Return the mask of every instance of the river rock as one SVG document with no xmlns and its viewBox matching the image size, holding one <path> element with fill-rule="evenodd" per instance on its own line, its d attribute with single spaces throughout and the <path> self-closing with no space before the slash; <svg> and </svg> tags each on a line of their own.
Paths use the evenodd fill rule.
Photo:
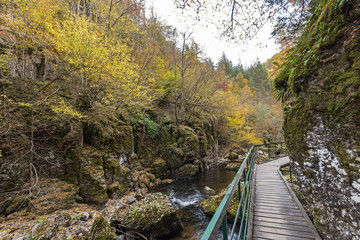
<svg viewBox="0 0 360 240">
<path fill-rule="evenodd" d="M 231 170 L 237 171 L 240 167 L 242 163 L 243 162 L 233 162 L 228 164 L 224 167 L 226 168 L 224 169 Z"/>
<path fill-rule="evenodd" d="M 129 228 L 139 232 L 143 232 L 155 238 L 164 237 L 171 235 L 180 231 L 184 228 L 177 214 L 177 211 L 171 203 L 167 196 L 161 193 L 151 193 L 146 195 L 143 199 L 131 205 L 126 205 L 121 207 L 117 209 L 112 218 L 111 221 L 113 224 L 120 223 L 128 227 Z"/>
<path fill-rule="evenodd" d="M 80 220 L 85 221 L 87 221 L 91 216 L 88 212 L 84 212 L 84 214 L 83 212 L 80 218 Z"/>
<path fill-rule="evenodd" d="M 192 176 L 196 175 L 199 171 L 199 165 L 197 164 L 186 164 L 184 165 L 175 171 L 176 175 L 176 176 L 181 177 L 185 177 Z"/>
<path fill-rule="evenodd" d="M 133 196 L 131 196 L 127 198 L 127 202 L 128 204 L 132 204 L 138 200 Z"/>
<path fill-rule="evenodd" d="M 229 157 L 228 158 L 233 161 L 233 160 L 237 160 L 239 158 L 239 154 L 237 152 L 233 151 L 232 150 L 229 154 Z"/>
<path fill-rule="evenodd" d="M 211 195 L 215 194 L 215 191 L 209 187 L 207 186 L 205 186 L 203 190 L 203 193 Z"/>
<path fill-rule="evenodd" d="M 228 189 L 227 188 L 223 190 L 218 194 L 213 196 L 201 202 L 200 205 L 205 214 L 212 216 L 216 211 L 219 205 Z M 233 197 L 230 203 L 229 207 L 227 211 L 228 220 L 229 222 L 233 222 L 235 218 L 236 212 L 239 204 L 239 200 L 235 197 L 234 197 Z M 236 190 L 234 194 L 234 196 L 238 195 L 238 191 Z"/>
</svg>

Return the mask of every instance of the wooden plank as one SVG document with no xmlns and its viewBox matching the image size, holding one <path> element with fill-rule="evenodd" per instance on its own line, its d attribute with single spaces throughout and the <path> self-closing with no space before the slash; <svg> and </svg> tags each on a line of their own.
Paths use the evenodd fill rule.
<svg viewBox="0 0 360 240">
<path fill-rule="evenodd" d="M 254 216 L 265 217 L 276 219 L 288 219 L 293 220 L 304 221 L 304 219 L 301 215 L 301 217 L 297 216 L 279 215 L 275 215 L 271 213 L 258 212 L 254 212 Z"/>
<path fill-rule="evenodd" d="M 274 234 L 270 233 L 258 232 L 254 232 L 253 237 L 255 239 L 259 237 L 260 238 L 264 238 L 270 240 L 298 240 L 311 239 L 315 239 L 313 238 L 308 238 L 298 237 L 282 235 Z"/>
<path fill-rule="evenodd" d="M 276 201 L 266 201 L 264 198 L 263 200 L 259 199 L 258 200 L 256 204 L 259 205 L 272 206 L 276 207 L 277 206 L 284 207 L 282 206 L 286 207 L 290 206 L 295 208 L 299 208 L 298 207 L 294 202 L 290 201 L 284 201 L 280 202 Z"/>
<path fill-rule="evenodd" d="M 292 225 L 285 223 L 279 223 L 260 221 L 255 221 L 254 224 L 254 226 L 259 226 L 275 228 L 283 229 L 300 231 L 302 232 L 306 232 L 312 234 L 311 230 L 309 229 L 307 225 Z"/>
<path fill-rule="evenodd" d="M 292 197 L 291 196 L 290 194 L 280 193 L 275 193 L 259 192 L 254 193 L 259 197 L 263 196 L 264 197 L 272 197 L 283 198 L 287 199 Z"/>
<path fill-rule="evenodd" d="M 313 239 L 315 238 L 311 232 L 304 232 L 300 231 L 283 229 L 270 227 L 256 226 L 254 226 L 254 232 L 263 232 L 276 234 L 288 236 L 299 237 Z"/>
<path fill-rule="evenodd" d="M 297 211 L 299 210 L 297 206 L 295 205 L 289 205 L 291 204 L 279 206 L 280 205 L 269 205 L 258 203 L 255 206 L 255 208 L 260 209 L 274 209 L 279 210 L 286 211 L 290 210 Z"/>
<path fill-rule="evenodd" d="M 264 222 L 281 223 L 285 223 L 291 225 L 307 226 L 306 221 L 305 223 L 304 219 L 296 220 L 290 219 L 272 218 L 268 217 L 254 216 L 254 222 Z"/>
<path fill-rule="evenodd" d="M 292 210 L 298 212 L 299 212 L 299 208 L 295 205 L 289 205 L 291 204 L 283 205 L 268 205 L 259 203 L 254 206 L 258 209 L 271 209 L 283 211 Z"/>
<path fill-rule="evenodd" d="M 259 209 L 255 208 L 254 210 L 255 214 L 260 212 L 263 213 L 277 215 L 295 216 L 302 217 L 302 214 L 300 212 L 294 211 L 284 211 L 278 210 L 274 209 L 276 210 L 264 209 Z"/>
<path fill-rule="evenodd" d="M 289 194 L 289 197 L 281 197 L 266 195 L 259 195 L 255 194 L 255 201 L 256 203 L 256 199 L 270 199 L 274 201 L 280 200 L 284 200 L 287 199 L 291 200 L 291 196 Z"/>
<path fill-rule="evenodd" d="M 295 204 L 293 200 L 292 199 L 292 198 L 275 199 L 274 199 L 267 197 L 259 197 L 259 196 L 257 197 L 255 196 L 259 202 L 266 202 L 277 203 L 281 205 L 283 203 L 293 203 Z"/>
</svg>

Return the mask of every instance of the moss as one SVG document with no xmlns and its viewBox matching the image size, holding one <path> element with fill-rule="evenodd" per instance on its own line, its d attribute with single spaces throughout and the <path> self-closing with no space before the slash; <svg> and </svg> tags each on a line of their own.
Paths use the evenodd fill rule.
<svg viewBox="0 0 360 240">
<path fill-rule="evenodd" d="M 143 199 L 131 205 L 127 208 L 119 208 L 115 214 L 113 220 L 121 222 L 132 229 L 136 229 L 142 231 L 150 231 L 152 227 L 156 224 L 161 221 L 164 216 L 170 215 L 176 212 L 176 209 L 172 205 L 167 196 L 161 193 L 150 193 Z"/>
<path fill-rule="evenodd" d="M 306 170 L 302 172 L 305 177 L 309 179 L 313 179 L 314 178 L 316 174 L 315 175 L 315 171 L 311 170 Z"/>
<path fill-rule="evenodd" d="M 31 238 L 30 238 L 31 240 L 44 239 L 53 239 L 58 231 L 59 226 L 58 225 L 47 220 L 42 220 L 41 222 L 36 225 L 35 226 L 32 231 Z"/>
<path fill-rule="evenodd" d="M 307 25 L 302 35 L 294 48 L 289 51 L 289 55 L 286 62 L 283 64 L 281 73 L 275 78 L 274 85 L 276 89 L 284 88 L 290 88 L 295 93 L 301 93 L 305 87 L 306 79 L 316 73 L 322 63 L 331 60 L 331 57 L 324 49 L 334 46 L 341 37 L 343 37 L 347 29 L 346 26 L 346 18 L 349 18 L 346 12 L 338 9 L 342 9 L 345 7 L 339 8 L 342 2 L 347 2 L 345 5 L 349 4 L 347 1 L 323 0 L 319 4 Z"/>
<path fill-rule="evenodd" d="M 356 157 L 354 156 L 352 157 L 348 154 L 346 152 L 344 147 L 341 143 L 337 142 L 335 144 L 336 152 L 340 164 L 345 170 L 348 176 L 348 179 L 350 186 L 354 180 L 356 180 L 357 175 L 359 171 L 355 164 L 356 164 Z"/>
<path fill-rule="evenodd" d="M 161 158 L 157 158 L 154 162 L 152 166 L 154 170 L 155 175 L 159 177 L 161 176 L 165 176 L 167 174 L 168 170 L 168 168 L 166 164 L 166 161 Z"/>
<path fill-rule="evenodd" d="M 80 166 L 79 179 L 80 189 L 79 193 L 83 200 L 85 202 L 89 203 L 102 204 L 106 202 L 108 198 L 106 191 L 105 179 L 103 167 L 103 161 L 101 157 L 100 152 L 92 147 L 88 146 L 84 146 L 82 153 Z"/>
<path fill-rule="evenodd" d="M 178 169 L 176 171 L 177 175 L 182 176 L 192 176 L 196 175 L 199 171 L 199 165 L 190 164 L 186 164 L 184 165 Z"/>
<path fill-rule="evenodd" d="M 228 189 L 224 189 L 223 191 L 218 194 L 207 199 L 201 202 L 200 205 L 204 212 L 209 215 L 213 215 L 215 213 L 227 190 Z M 238 196 L 238 191 L 236 190 L 234 194 L 234 196 L 230 203 L 230 205 L 227 211 L 227 214 L 233 218 L 236 216 L 236 212 L 239 204 L 239 201 L 237 197 L 235 196 Z"/>
<path fill-rule="evenodd" d="M 111 197 L 115 197 L 113 196 L 119 197 L 123 196 L 126 192 L 127 190 L 127 186 L 123 184 L 121 184 L 117 181 L 107 186 L 107 194 Z"/>
<path fill-rule="evenodd" d="M 107 221 L 101 216 L 100 216 L 96 218 L 93 224 L 91 229 L 90 234 L 89 240 L 111 240 L 116 238 L 116 236 L 113 230 Z"/>
</svg>

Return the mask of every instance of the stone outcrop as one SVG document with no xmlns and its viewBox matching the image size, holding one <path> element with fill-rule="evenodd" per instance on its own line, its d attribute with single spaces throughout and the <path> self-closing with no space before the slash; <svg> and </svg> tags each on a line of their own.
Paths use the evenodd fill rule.
<svg viewBox="0 0 360 240">
<path fill-rule="evenodd" d="M 167 196 L 161 193 L 150 193 L 140 200 L 130 205 L 123 206 L 118 209 L 112 217 L 111 222 L 115 225 L 119 223 L 135 231 L 145 233 L 154 238 L 159 238 L 169 236 L 182 230 L 183 228 L 182 224 L 177 214 L 177 211 L 171 203 Z"/>
<path fill-rule="evenodd" d="M 328 0 L 321 1 L 293 52 L 290 55 L 275 83 L 275 87 L 281 92 L 285 111 L 283 127 L 286 141 L 294 172 L 299 185 L 298 193 L 314 221 L 316 227 L 324 239 L 358 239 L 360 230 L 360 100 L 360 6 L 359 1 L 340 1 Z"/>
</svg>

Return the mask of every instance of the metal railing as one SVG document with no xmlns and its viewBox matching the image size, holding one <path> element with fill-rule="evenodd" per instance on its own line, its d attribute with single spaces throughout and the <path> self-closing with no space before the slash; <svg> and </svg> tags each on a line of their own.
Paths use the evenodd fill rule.
<svg viewBox="0 0 360 240">
<path fill-rule="evenodd" d="M 279 170 L 284 177 L 285 177 L 284 173 L 289 173 L 290 175 L 290 179 L 289 179 L 292 184 L 293 180 L 293 176 L 291 167 L 290 163 L 285 163 L 287 164 L 280 165 L 280 166 Z M 288 168 L 290 169 L 283 169 L 285 168 L 289 167 Z"/>
<path fill-rule="evenodd" d="M 258 150 L 262 150 L 267 153 L 269 159 L 278 157 L 284 155 L 286 155 L 287 151 L 286 146 L 284 142 L 276 142 L 272 143 L 264 144 L 260 145 L 256 145 L 256 148 L 257 146 Z"/>
<path fill-rule="evenodd" d="M 222 237 L 227 240 L 238 239 L 238 240 L 247 238 L 249 222 L 253 204 L 250 203 L 253 201 L 254 180 L 256 157 L 256 150 L 259 148 L 264 148 L 269 149 L 269 158 L 271 158 L 271 153 L 275 151 L 283 151 L 284 143 L 269 143 L 271 144 L 253 145 L 244 160 L 228 189 L 216 211 L 202 236 L 201 240 L 218 239 L 219 229 L 222 228 Z M 227 217 L 227 211 L 234 196 L 239 200 L 239 202 L 234 221 L 231 228 L 228 228 Z M 280 148 L 276 147 L 281 144 Z M 273 155 L 277 157 L 277 154 Z M 236 189 L 238 190 L 236 195 Z"/>
</svg>

